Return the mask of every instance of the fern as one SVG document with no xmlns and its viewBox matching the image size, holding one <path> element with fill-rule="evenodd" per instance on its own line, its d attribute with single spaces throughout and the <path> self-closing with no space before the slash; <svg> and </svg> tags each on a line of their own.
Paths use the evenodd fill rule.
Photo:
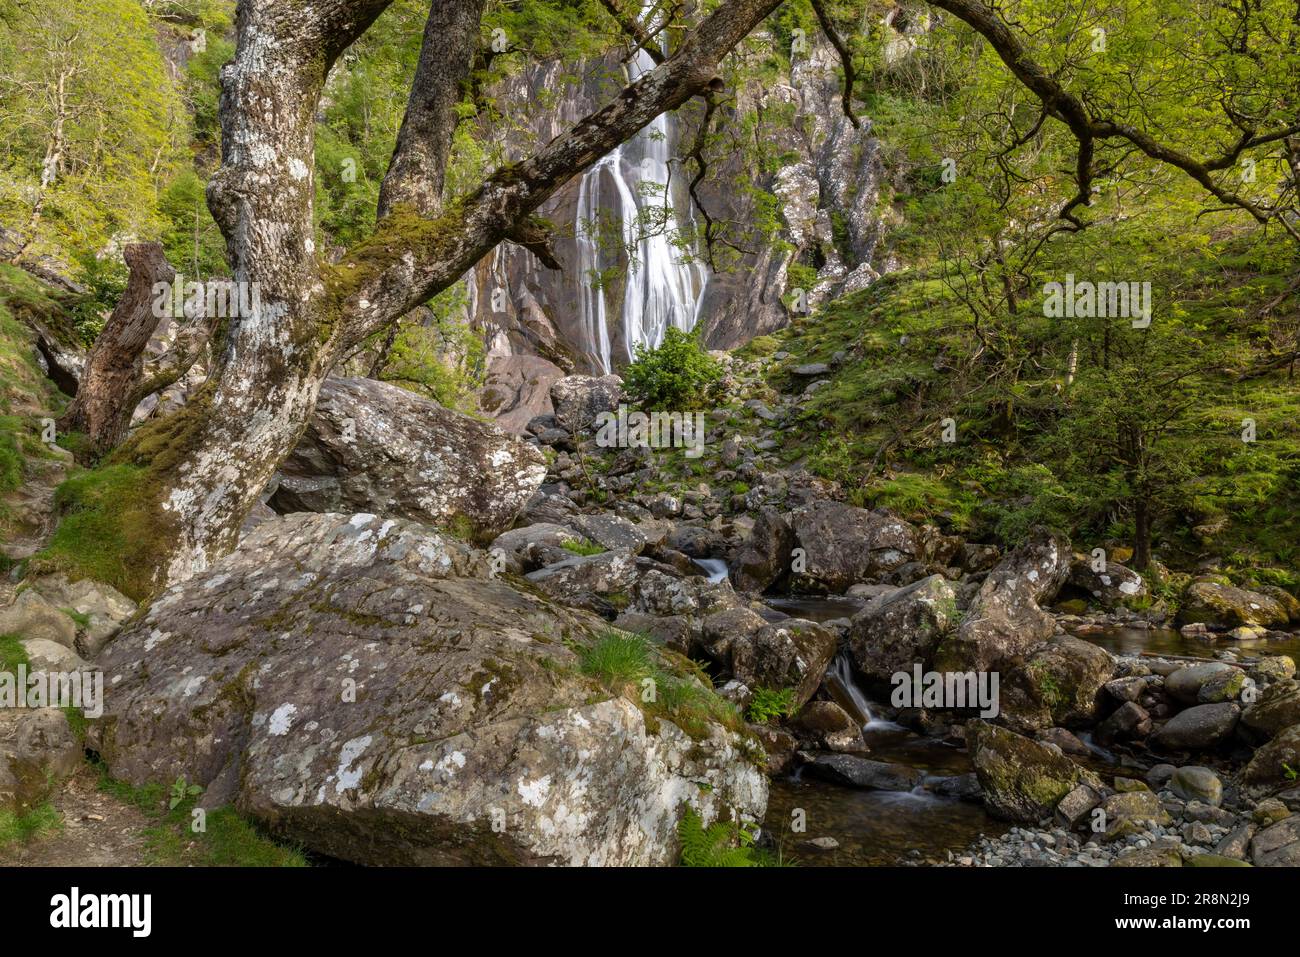
<svg viewBox="0 0 1300 957">
<path fill-rule="evenodd" d="M 689 807 L 678 826 L 678 834 L 682 844 L 681 865 L 687 867 L 754 867 L 773 866 L 774 862 L 769 854 L 754 846 L 756 832 L 743 824 L 720 820 L 705 828 L 699 815 Z"/>
</svg>

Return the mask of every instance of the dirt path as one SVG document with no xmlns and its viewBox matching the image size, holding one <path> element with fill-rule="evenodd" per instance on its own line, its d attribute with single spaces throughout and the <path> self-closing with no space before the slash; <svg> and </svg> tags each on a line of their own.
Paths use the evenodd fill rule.
<svg viewBox="0 0 1300 957">
<path fill-rule="evenodd" d="M 0 866 L 78 867 L 119 866 L 145 866 L 149 864 L 145 830 L 154 823 L 138 809 L 98 790 L 98 776 L 93 768 L 85 763 L 66 783 L 50 802 L 60 813 L 63 822 L 58 829 L 33 838 L 25 843 L 14 843 L 0 849 Z"/>
</svg>

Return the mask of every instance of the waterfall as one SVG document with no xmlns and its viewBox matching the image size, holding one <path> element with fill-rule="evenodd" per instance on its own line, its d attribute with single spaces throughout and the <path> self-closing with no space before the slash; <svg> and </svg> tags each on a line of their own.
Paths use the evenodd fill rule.
<svg viewBox="0 0 1300 957">
<path fill-rule="evenodd" d="M 592 276 L 613 264 L 608 255 L 602 256 L 599 242 L 603 177 L 608 177 L 615 195 L 609 198 L 621 224 L 621 240 L 629 256 L 621 315 L 625 357 L 632 361 L 637 346 L 658 347 L 670 325 L 688 332 L 695 325 L 707 275 L 700 262 L 684 262 L 674 242 L 678 236 L 675 213 L 660 225 L 655 216 L 641 216 L 654 204 L 674 206 L 668 193 L 670 148 L 675 139 L 675 124 L 663 113 L 637 135 L 602 158 L 588 170 L 579 183 L 576 238 L 578 252 L 579 320 L 587 352 L 607 374 L 612 370 L 612 351 L 604 291 L 592 285 Z M 632 81 L 654 68 L 654 60 L 642 49 L 628 68 Z M 648 223 L 652 235 L 640 235 Z"/>
<path fill-rule="evenodd" d="M 839 652 L 827 670 L 825 677 L 826 687 L 832 698 L 865 730 L 904 730 L 901 726 L 893 722 L 873 717 L 868 699 L 853 677 L 852 662 L 847 654 Z"/>
<path fill-rule="evenodd" d="M 725 561 L 718 559 L 693 559 L 693 562 L 705 571 L 710 583 L 720 583 L 727 580 L 729 575 L 729 570 Z"/>
</svg>

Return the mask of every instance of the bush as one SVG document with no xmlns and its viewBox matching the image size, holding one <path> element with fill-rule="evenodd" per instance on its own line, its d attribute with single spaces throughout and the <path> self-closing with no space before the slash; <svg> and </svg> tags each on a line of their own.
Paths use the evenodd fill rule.
<svg viewBox="0 0 1300 957">
<path fill-rule="evenodd" d="M 635 361 L 623 371 L 624 388 L 627 395 L 646 411 L 687 411 L 702 408 L 713 394 L 715 384 L 722 376 L 721 366 L 703 348 L 698 331 L 689 333 L 669 327 L 662 344 L 654 350 L 638 347 Z"/>
</svg>

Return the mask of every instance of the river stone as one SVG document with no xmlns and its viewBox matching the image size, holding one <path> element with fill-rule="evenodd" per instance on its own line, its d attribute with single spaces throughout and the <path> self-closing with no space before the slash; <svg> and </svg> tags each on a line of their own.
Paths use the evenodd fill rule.
<svg viewBox="0 0 1300 957">
<path fill-rule="evenodd" d="M 1240 670 L 1223 662 L 1206 662 L 1182 667 L 1170 674 L 1165 680 L 1164 688 L 1168 695 L 1185 704 L 1195 704 L 1199 702 L 1199 695 L 1201 687 L 1214 676 L 1227 672 L 1235 672 Z"/>
<path fill-rule="evenodd" d="M 867 678 L 887 686 L 896 672 L 911 674 L 915 664 L 928 671 L 935 648 L 953 626 L 957 617 L 956 592 L 942 576 L 933 575 L 871 601 L 852 618 L 848 634 L 849 647 L 859 668 Z"/>
<path fill-rule="evenodd" d="M 966 724 L 967 744 L 989 813 L 998 818 L 1024 824 L 1034 824 L 1051 815 L 1058 803 L 1080 783 L 1099 786 L 1101 782 L 1053 748 L 978 719 Z"/>
<path fill-rule="evenodd" d="M 1290 680 L 1274 682 L 1264 689 L 1257 700 L 1246 708 L 1242 715 L 1242 721 L 1247 727 L 1269 738 L 1285 728 L 1300 724 L 1300 682 Z"/>
<path fill-rule="evenodd" d="M 1257 829 L 1255 825 L 1247 823 L 1234 828 L 1219 841 L 1213 850 L 1215 854 L 1238 860 L 1244 860 L 1247 856 L 1250 844 Z"/>
<path fill-rule="evenodd" d="M 1200 703 L 1218 703 L 1237 700 L 1247 680 L 1246 672 L 1240 669 L 1234 668 L 1227 672 L 1220 672 L 1211 676 L 1200 685 L 1196 700 Z"/>
<path fill-rule="evenodd" d="M 1001 688 L 1001 708 L 1004 720 L 1013 730 L 1028 732 L 1056 725 L 1079 727 L 1092 724 L 1097 718 L 1099 694 L 1114 673 L 1114 660 L 1107 651 L 1089 642 L 1069 636 L 1058 636 L 1032 650 L 1024 662 L 1003 676 Z"/>
<path fill-rule="evenodd" d="M 574 556 L 528 574 L 524 577 L 551 598 L 571 606 L 592 608 L 608 602 L 611 596 L 625 595 L 635 580 L 637 573 L 635 556 L 628 550 L 620 549 L 585 556 Z"/>
<path fill-rule="evenodd" d="M 1185 593 L 1178 614 L 1178 620 L 1183 623 L 1203 623 L 1230 628 L 1242 625 L 1258 625 L 1268 628 L 1282 628 L 1289 622 L 1288 612 L 1278 600 L 1264 594 L 1209 581 L 1192 582 Z"/>
<path fill-rule="evenodd" d="M 831 594 L 842 594 L 855 583 L 875 581 L 920 556 L 920 546 L 916 528 L 886 509 L 868 510 L 835 501 L 818 500 L 795 509 L 789 516 L 796 546 L 803 550 L 803 562 L 792 568 L 791 589 L 795 591 Z"/>
<path fill-rule="evenodd" d="M 1084 822 L 1092 810 L 1100 804 L 1101 797 L 1096 790 L 1086 785 L 1080 784 L 1067 793 L 1057 804 L 1055 810 L 1055 818 L 1061 826 L 1072 829 Z"/>
<path fill-rule="evenodd" d="M 1247 782 L 1276 784 L 1287 780 L 1287 768 L 1300 772 L 1300 724 L 1279 731 L 1272 739 L 1257 750 L 1243 772 L 1243 777 Z"/>
<path fill-rule="evenodd" d="M 1216 807 L 1222 803 L 1223 787 L 1220 779 L 1211 769 L 1201 766 L 1190 765 L 1176 769 L 1170 778 L 1168 784 L 1169 788 L 1173 793 L 1187 801 L 1198 801 Z"/>
<path fill-rule="evenodd" d="M 1148 790 L 1137 790 L 1109 795 L 1102 803 L 1106 824 L 1102 839 L 1109 842 L 1122 839 L 1146 829 L 1152 825 L 1164 825 L 1170 823 L 1171 817 L 1164 808 L 1158 796 Z"/>
<path fill-rule="evenodd" d="M 709 656 L 719 662 L 729 661 L 731 644 L 737 638 L 746 639 L 769 623 L 750 608 L 742 607 L 733 607 L 712 613 L 703 619 L 701 640 Z"/>
<path fill-rule="evenodd" d="M 1214 748 L 1228 739 L 1237 725 L 1241 709 L 1234 703 L 1195 705 L 1177 714 L 1151 736 L 1150 740 L 1153 745 L 1166 750 L 1198 750 Z"/>
<path fill-rule="evenodd" d="M 1256 866 L 1300 866 L 1300 814 L 1292 816 L 1257 832 L 1252 840 L 1251 849 L 1252 860 Z"/>
<path fill-rule="evenodd" d="M 1072 563 L 1069 576 L 1070 584 L 1087 592 L 1105 608 L 1112 609 L 1129 604 L 1137 599 L 1145 598 L 1149 593 L 1146 583 L 1140 574 L 1116 562 L 1107 562 L 1103 573 L 1094 570 L 1091 560 L 1080 559 Z"/>
<path fill-rule="evenodd" d="M 907 766 L 871 760 L 844 754 L 827 755 L 823 754 L 805 766 L 806 773 L 839 784 L 868 789 L 888 791 L 910 791 L 919 785 L 924 776 L 923 772 Z"/>
<path fill-rule="evenodd" d="M 281 465 L 279 485 L 268 503 L 278 512 L 361 511 L 465 530 L 488 539 L 508 528 L 546 477 L 546 464 L 539 450 L 490 425 L 395 386 L 373 380 L 330 377 L 323 383 L 318 403 L 300 442 Z"/>
<path fill-rule="evenodd" d="M 1135 702 L 1129 701 L 1123 704 L 1097 726 L 1096 735 L 1097 741 L 1103 744 L 1146 737 L 1151 732 L 1153 724 L 1149 713 Z"/>
<path fill-rule="evenodd" d="M 1051 637 L 1055 631 L 1055 619 L 1039 606 L 1053 599 L 1068 575 L 1071 558 L 1068 541 L 1040 529 L 1004 558 L 987 576 L 973 600 L 955 634 L 941 644 L 934 665 L 937 671 L 991 671 L 1006 658 L 1024 654 L 1034 645 Z"/>
<path fill-rule="evenodd" d="M 26 588 L 7 606 L 0 609 L 0 635 L 13 635 L 21 639 L 41 639 L 62 645 L 70 649 L 74 647 L 77 633 L 76 624 L 70 616 L 32 588 Z"/>
<path fill-rule="evenodd" d="M 1300 599 L 1284 589 L 1275 585 L 1265 585 L 1255 588 L 1258 593 L 1274 599 L 1282 606 L 1292 624 L 1300 623 Z"/>
<path fill-rule="evenodd" d="M 489 576 L 486 557 L 423 526 L 399 520 L 325 514 L 288 516 L 259 526 L 237 550 L 194 578 L 166 591 L 107 647 L 101 660 L 107 690 L 105 716 L 91 725 L 91 741 L 114 777 L 135 785 L 184 779 L 205 788 L 206 801 L 229 802 L 274 833 L 324 854 L 364 864 L 447 865 L 517 864 L 660 865 L 677 861 L 677 826 L 689 807 L 708 823 L 731 814 L 761 820 L 768 784 L 750 758 L 759 747 L 706 718 L 688 733 L 662 715 L 649 724 L 637 704 L 583 676 L 573 647 L 595 642 L 606 626 L 592 615 L 564 608 Z"/>
<path fill-rule="evenodd" d="M 1250 669 L 1250 677 L 1259 685 L 1264 685 L 1293 678 L 1296 674 L 1296 663 L 1289 655 L 1262 655 Z"/>
</svg>

